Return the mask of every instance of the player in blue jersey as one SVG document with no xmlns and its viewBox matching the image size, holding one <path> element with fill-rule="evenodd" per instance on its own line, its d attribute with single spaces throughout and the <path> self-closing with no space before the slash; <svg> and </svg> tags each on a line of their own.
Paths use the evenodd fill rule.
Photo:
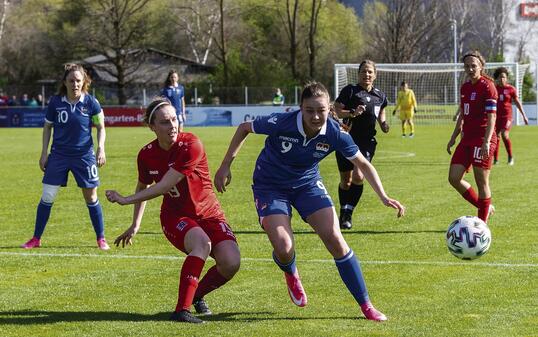
<svg viewBox="0 0 538 337">
<path fill-rule="evenodd" d="M 175 108 L 179 126 L 179 131 L 182 132 L 185 121 L 186 123 L 185 104 L 185 90 L 183 86 L 179 82 L 179 76 L 176 70 L 171 70 L 168 74 L 165 82 L 164 87 L 161 91 L 161 96 L 165 97 L 171 102 L 173 107 Z"/>
<path fill-rule="evenodd" d="M 42 140 L 42 148 L 39 166 L 44 171 L 42 196 L 37 208 L 37 213 L 33 238 L 20 247 L 27 249 L 41 247 L 41 238 L 49 218 L 52 206 L 60 186 L 66 186 L 70 170 L 81 190 L 89 211 L 90 218 L 96 234 L 98 249 L 109 250 L 104 234 L 104 223 L 102 209 L 97 196 L 97 187 L 99 183 L 98 167 L 102 166 L 106 163 L 105 149 L 105 133 L 104 116 L 99 102 L 92 96 L 88 92 L 91 80 L 81 65 L 72 64 L 66 65 L 58 95 L 53 96 L 50 100 L 46 114 Z M 93 152 L 92 124 L 96 126 L 98 144 L 96 154 Z M 53 141 L 49 154 L 49 144 L 53 127 Z"/>
<path fill-rule="evenodd" d="M 322 84 L 314 82 L 306 85 L 301 96 L 300 110 L 289 113 L 274 114 L 243 123 L 238 127 L 220 167 L 216 173 L 214 183 L 219 192 L 224 192 L 231 179 L 231 164 L 249 133 L 267 134 L 265 145 L 257 159 L 253 176 L 253 188 L 255 203 L 261 225 L 267 234 L 273 248 L 273 260 L 284 272 L 290 297 L 295 304 L 301 307 L 307 305 L 307 297 L 300 280 L 296 265 L 293 232 L 291 227 L 292 205 L 300 215 L 317 233 L 333 257 L 343 281 L 360 306 L 367 319 L 379 321 L 386 320 L 386 316 L 374 308 L 370 301 L 358 259 L 347 244 L 339 228 L 338 220 L 333 203 L 322 182 L 319 170 L 318 163 L 332 152 L 337 151 L 359 168 L 385 205 L 398 210 L 398 216 L 404 215 L 405 209 L 398 201 L 390 198 L 386 195 L 376 170 L 361 153 L 349 134 L 342 130 L 337 120 L 329 117 L 329 94 Z"/>
<path fill-rule="evenodd" d="M 374 62 L 370 60 L 365 60 L 359 65 L 358 83 L 354 85 L 346 85 L 341 91 L 334 104 L 335 111 L 339 118 L 343 118 L 345 123 L 349 128 L 349 132 L 365 158 L 371 162 L 375 153 L 377 142 L 375 137 L 376 133 L 376 121 L 384 133 L 389 132 L 389 126 L 386 121 L 385 110 L 387 103 L 386 95 L 373 85 L 376 78 L 376 67 Z M 336 155 L 338 168 L 340 172 L 339 196 L 340 204 L 340 228 L 349 230 L 352 226 L 352 214 L 362 195 L 363 191 L 364 174 L 358 167 L 337 152 Z"/>
</svg>

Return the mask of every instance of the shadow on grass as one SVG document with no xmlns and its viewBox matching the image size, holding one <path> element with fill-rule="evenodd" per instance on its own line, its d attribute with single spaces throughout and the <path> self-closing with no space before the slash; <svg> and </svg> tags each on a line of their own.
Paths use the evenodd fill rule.
<svg viewBox="0 0 538 337">
<path fill-rule="evenodd" d="M 152 314 L 147 314 L 120 312 L 112 312 L 104 311 L 100 312 L 90 311 L 85 312 L 83 311 L 77 312 L 24 310 L 22 311 L 4 311 L 0 312 L 0 325 L 6 325 L 8 324 L 15 325 L 51 324 L 63 322 L 97 322 L 104 321 L 131 322 L 168 321 L 172 312 L 163 312 Z M 198 316 L 203 320 L 209 322 L 231 321 L 238 322 L 277 321 L 325 320 L 344 319 L 354 320 L 364 318 L 355 316 L 339 317 L 330 316 L 322 317 L 312 317 L 280 316 L 272 312 L 265 311 L 263 312 L 231 312 L 216 314 L 209 316 Z"/>
</svg>

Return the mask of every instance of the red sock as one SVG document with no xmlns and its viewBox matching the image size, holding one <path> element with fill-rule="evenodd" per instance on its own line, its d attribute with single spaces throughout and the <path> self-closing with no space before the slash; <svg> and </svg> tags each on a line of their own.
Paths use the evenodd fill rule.
<svg viewBox="0 0 538 337">
<path fill-rule="evenodd" d="M 478 199 L 479 206 L 478 207 L 478 217 L 487 223 L 488 218 L 489 214 L 489 207 L 491 203 L 491 198 L 486 198 L 484 199 Z"/>
<path fill-rule="evenodd" d="M 205 261 L 199 257 L 193 256 L 187 256 L 183 264 L 181 271 L 180 277 L 179 288 L 178 301 L 176 307 L 176 312 L 183 310 L 189 310 L 192 303 L 195 292 L 198 285 L 198 280 L 204 265 Z"/>
<path fill-rule="evenodd" d="M 478 196 L 472 187 L 469 187 L 462 195 L 465 200 L 466 200 L 474 206 L 478 208 L 480 207 L 479 202 Z"/>
<path fill-rule="evenodd" d="M 509 159 L 510 158 L 512 157 L 512 149 L 511 140 L 508 138 L 503 138 L 503 142 L 505 146 Z"/>
<path fill-rule="evenodd" d="M 218 271 L 216 266 L 214 266 L 208 270 L 208 271 L 199 283 L 198 287 L 194 296 L 195 299 L 203 298 L 207 294 L 216 289 L 220 287 L 230 280 L 222 276 Z"/>
</svg>

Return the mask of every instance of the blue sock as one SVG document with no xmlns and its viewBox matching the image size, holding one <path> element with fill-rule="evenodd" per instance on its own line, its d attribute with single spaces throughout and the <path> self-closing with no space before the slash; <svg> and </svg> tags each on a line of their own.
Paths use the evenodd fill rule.
<svg viewBox="0 0 538 337">
<path fill-rule="evenodd" d="M 341 277 L 343 281 L 355 299 L 360 305 L 365 303 L 365 302 L 369 301 L 369 298 L 365 282 L 360 266 L 358 259 L 355 256 L 353 250 L 350 250 L 345 256 L 339 259 L 335 259 L 335 262 L 338 269 Z"/>
<path fill-rule="evenodd" d="M 51 203 L 47 203 L 42 200 L 40 200 L 37 209 L 35 226 L 34 233 L 34 237 L 40 239 L 44 231 L 50 216 L 51 210 L 53 204 Z"/>
<path fill-rule="evenodd" d="M 91 203 L 87 204 L 91 221 L 95 231 L 97 239 L 105 238 L 104 237 L 104 221 L 102 209 L 98 199 L 95 203 Z"/>
<path fill-rule="evenodd" d="M 274 262 L 278 265 L 281 270 L 285 272 L 290 274 L 294 274 L 296 272 L 295 253 L 295 251 L 292 260 L 287 264 L 282 264 L 277 258 L 273 250 L 273 258 Z"/>
</svg>

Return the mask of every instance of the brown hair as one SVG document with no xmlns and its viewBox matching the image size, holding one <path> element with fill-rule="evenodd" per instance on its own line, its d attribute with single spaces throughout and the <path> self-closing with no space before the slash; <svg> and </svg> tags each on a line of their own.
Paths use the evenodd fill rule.
<svg viewBox="0 0 538 337">
<path fill-rule="evenodd" d="M 481 64 L 482 68 L 480 73 L 481 75 L 482 76 L 492 81 L 494 80 L 485 72 L 485 67 L 486 63 L 485 59 L 482 55 L 478 50 L 473 50 L 468 52 L 462 57 L 462 62 L 465 62 L 465 59 L 468 57 L 474 57 L 478 59 Z"/>
<path fill-rule="evenodd" d="M 326 96 L 328 101 L 330 100 L 330 96 L 328 91 L 322 83 L 314 81 L 306 83 L 303 89 L 301 96 L 301 106 L 305 99 L 308 99 L 314 97 L 321 97 Z M 340 126 L 346 131 L 348 131 L 349 127 L 342 123 L 334 110 L 334 106 L 330 103 L 329 110 L 329 117 L 330 117 L 337 121 Z"/>
<path fill-rule="evenodd" d="M 175 69 L 171 69 L 168 74 L 165 81 L 164 86 L 165 87 L 172 86 L 173 82 L 172 84 L 171 76 L 174 74 L 177 74 L 179 79 L 179 74 Z"/>
<path fill-rule="evenodd" d="M 91 82 L 91 79 L 84 68 L 80 64 L 69 63 L 64 66 L 64 73 L 58 90 L 58 94 L 62 96 L 67 96 L 67 88 L 65 84 L 67 77 L 71 72 L 78 71 L 83 75 L 83 79 L 84 83 L 81 91 L 85 93 L 88 93 Z"/>
<path fill-rule="evenodd" d="M 144 122 L 149 125 L 153 124 L 153 123 L 155 119 L 155 112 L 163 106 L 169 105 L 173 107 L 168 99 L 164 97 L 160 96 L 157 97 L 153 99 L 153 100 L 147 107 L 144 114 Z"/>
<path fill-rule="evenodd" d="M 498 67 L 500 68 L 496 68 L 493 75 L 495 80 L 496 80 L 501 76 L 499 75 L 503 74 L 503 73 L 507 75 L 508 78 L 509 73 L 508 69 L 505 67 Z"/>
<path fill-rule="evenodd" d="M 366 59 L 362 61 L 359 66 L 359 73 L 362 68 L 362 67 L 366 65 L 370 65 L 374 68 L 374 72 L 378 73 L 377 72 L 376 63 L 374 61 L 367 59 Z"/>
</svg>

